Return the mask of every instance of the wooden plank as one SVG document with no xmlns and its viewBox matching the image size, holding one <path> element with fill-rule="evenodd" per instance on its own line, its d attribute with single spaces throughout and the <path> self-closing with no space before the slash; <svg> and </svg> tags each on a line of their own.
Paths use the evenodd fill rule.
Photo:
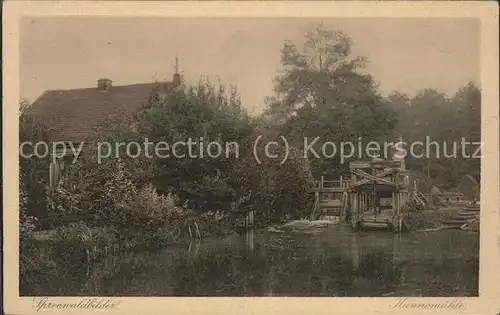
<svg viewBox="0 0 500 315">
<path fill-rule="evenodd" d="M 336 187 L 341 187 L 341 182 L 339 181 L 323 181 L 323 188 Z"/>
<path fill-rule="evenodd" d="M 383 179 L 376 176 L 372 175 L 360 170 L 351 170 L 351 172 L 355 174 L 366 178 L 372 181 L 374 181 L 378 183 L 387 185 L 395 187 L 397 187 L 397 183 L 396 185 L 394 182 Z M 361 182 L 360 180 L 359 182 L 353 185 L 352 186 L 352 187 L 356 187 L 363 184 L 362 180 Z M 369 182 L 365 182 L 365 184 L 370 182 L 368 181 Z"/>
<path fill-rule="evenodd" d="M 372 166 L 372 162 L 370 161 L 353 161 L 349 163 L 349 168 L 352 169 L 362 169 L 371 168 Z"/>
<path fill-rule="evenodd" d="M 392 217 L 380 215 L 374 216 L 370 212 L 369 214 L 365 214 L 361 217 L 364 222 L 383 223 L 388 222 L 386 221 L 392 222 Z"/>
<path fill-rule="evenodd" d="M 398 171 L 397 169 L 388 169 L 390 170 L 386 170 L 380 173 L 375 175 L 376 176 L 381 178 L 392 174 Z M 367 179 L 363 179 L 356 183 L 359 185 L 366 184 L 371 182 L 371 180 Z"/>
<path fill-rule="evenodd" d="M 376 161 L 372 162 L 372 167 L 377 168 L 389 167 L 392 168 L 401 168 L 402 164 L 402 162 L 398 160 L 386 160 L 384 161 Z"/>
<path fill-rule="evenodd" d="M 398 160 L 384 160 L 380 161 L 351 161 L 349 164 L 349 168 L 352 169 L 358 169 L 377 168 L 383 168 L 387 167 L 396 168 L 401 168 L 402 166 L 402 161 Z"/>
<path fill-rule="evenodd" d="M 347 188 L 345 187 L 327 187 L 322 189 L 318 188 L 311 188 L 307 191 L 312 192 L 323 192 L 327 193 L 332 192 L 343 192 L 347 190 Z"/>
<path fill-rule="evenodd" d="M 316 213 L 318 212 L 319 208 L 319 201 L 320 203 L 319 196 L 319 192 L 315 192 L 315 202 L 313 208 L 313 210 L 311 216 L 311 220 L 315 220 Z"/>
<path fill-rule="evenodd" d="M 341 207 L 342 203 L 342 201 L 340 200 L 329 200 L 325 201 L 320 201 L 319 205 L 321 209 L 322 208 L 337 207 Z"/>
</svg>

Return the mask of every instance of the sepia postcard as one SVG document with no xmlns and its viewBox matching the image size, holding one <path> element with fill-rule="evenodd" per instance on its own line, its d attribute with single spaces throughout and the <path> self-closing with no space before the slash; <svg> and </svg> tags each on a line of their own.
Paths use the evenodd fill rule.
<svg viewBox="0 0 500 315">
<path fill-rule="evenodd" d="M 498 6 L 495 2 L 245 1 L 160 2 L 110 1 L 7 1 L 3 7 L 3 252 L 4 304 L 6 314 L 320 314 L 500 314 L 499 57 Z"/>
</svg>

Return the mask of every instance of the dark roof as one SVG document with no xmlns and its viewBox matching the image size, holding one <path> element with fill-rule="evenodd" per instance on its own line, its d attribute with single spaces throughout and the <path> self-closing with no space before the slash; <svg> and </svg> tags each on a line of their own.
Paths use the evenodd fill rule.
<svg viewBox="0 0 500 315">
<path fill-rule="evenodd" d="M 109 91 L 100 91 L 97 87 L 80 89 L 45 91 L 28 109 L 27 114 L 34 117 L 48 127 L 49 141 L 82 141 L 91 134 L 94 128 L 108 119 L 116 118 L 123 119 L 130 119 L 146 104 L 153 90 L 157 88 L 160 95 L 173 91 L 174 86 L 173 82 L 157 82 L 153 83 L 138 84 L 119 86 L 112 86 Z"/>
</svg>

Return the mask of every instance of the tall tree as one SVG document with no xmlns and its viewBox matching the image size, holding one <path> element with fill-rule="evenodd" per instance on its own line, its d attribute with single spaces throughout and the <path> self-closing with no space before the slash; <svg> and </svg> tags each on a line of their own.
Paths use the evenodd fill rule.
<svg viewBox="0 0 500 315">
<path fill-rule="evenodd" d="M 360 71 L 366 63 L 366 58 L 351 56 L 352 40 L 342 31 L 325 29 L 320 23 L 304 34 L 302 49 L 298 49 L 298 44 L 286 41 L 281 51 L 282 74 L 276 78 L 275 95 L 269 103 L 268 116 L 273 117 L 275 122 L 281 122 L 280 129 L 295 145 L 302 147 L 305 138 L 313 139 L 320 136 L 317 149 L 326 141 L 332 141 L 339 146 L 342 141 L 358 141 L 359 137 L 364 141 L 378 140 L 390 132 L 396 120 L 395 112 L 385 104 L 372 77 Z M 338 154 L 332 159 L 313 159 L 312 164 L 316 175 L 325 173 L 336 177 L 346 170 Z"/>
<path fill-rule="evenodd" d="M 408 162 L 409 167 L 423 172 L 438 185 L 444 186 L 446 188 L 456 186 L 464 175 L 469 174 L 479 180 L 480 160 L 462 156 L 462 138 L 469 142 L 480 142 L 481 122 L 481 93 L 478 86 L 471 82 L 461 88 L 451 97 L 444 94 L 434 89 L 426 89 L 419 91 L 415 97 L 411 99 L 398 92 L 394 92 L 387 98 L 387 102 L 397 111 L 399 121 L 396 128 L 408 142 L 419 141 L 425 141 L 428 136 L 429 140 L 438 142 L 440 146 L 439 157 L 434 151 L 435 147 L 431 147 L 430 154 L 424 158 L 409 157 Z M 471 155 L 475 149 L 469 145 L 466 149 L 466 154 Z M 444 157 L 445 149 L 448 156 L 454 153 L 455 157 Z"/>
</svg>

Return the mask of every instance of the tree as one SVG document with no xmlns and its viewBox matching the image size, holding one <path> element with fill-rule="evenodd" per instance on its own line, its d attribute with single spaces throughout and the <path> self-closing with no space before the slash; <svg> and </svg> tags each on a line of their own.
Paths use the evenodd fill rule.
<svg viewBox="0 0 500 315">
<path fill-rule="evenodd" d="M 317 25 L 304 35 L 303 48 L 300 53 L 297 44 L 287 41 L 281 51 L 281 58 L 283 73 L 276 78 L 275 95 L 269 102 L 268 117 L 273 117 L 275 122 L 282 122 L 278 128 L 286 135 L 295 146 L 302 147 L 303 138 L 321 137 L 321 142 L 330 141 L 339 144 L 343 141 L 358 141 L 360 136 L 364 142 L 380 139 L 390 133 L 396 121 L 396 114 L 383 100 L 372 77 L 359 71 L 366 64 L 366 57 L 351 57 L 352 41 L 344 32 L 326 29 L 321 25 Z M 341 165 L 338 154 L 334 159 L 316 159 L 311 162 L 316 175 L 326 173 L 336 177 L 345 171 L 345 165 Z"/>
<path fill-rule="evenodd" d="M 173 157 L 165 158 L 154 156 L 155 173 L 150 177 L 160 192 L 172 189 L 180 196 L 181 200 L 189 200 L 190 205 L 200 211 L 222 211 L 229 210 L 229 205 L 238 195 L 233 174 L 233 170 L 238 160 L 237 154 L 245 154 L 245 152 L 230 150 L 237 147 L 226 143 L 237 143 L 239 148 L 244 150 L 248 147 L 245 143 L 253 128 L 251 119 L 241 105 L 237 91 L 233 89 L 226 93 L 223 86 L 217 88 L 207 80 L 200 80 L 197 86 L 185 86 L 180 90 L 169 95 L 163 100 L 154 97 L 146 107 L 138 116 L 137 130 L 141 138 L 147 138 L 154 143 L 164 141 L 171 144 L 181 141 L 185 143 L 193 141 L 194 157 L 177 158 Z M 215 158 L 208 156 L 207 144 L 213 141 L 221 145 L 223 150 L 222 155 Z"/>
<path fill-rule="evenodd" d="M 440 147 L 439 157 L 432 149 L 430 155 L 423 158 L 408 157 L 408 167 L 413 169 L 420 170 L 433 180 L 435 184 L 442 185 L 446 188 L 454 187 L 464 175 L 471 174 L 479 180 L 480 160 L 462 157 L 462 137 L 469 141 L 480 141 L 481 121 L 481 91 L 475 84 L 470 82 L 456 92 L 451 98 L 435 89 L 426 89 L 419 91 L 411 101 L 407 96 L 397 92 L 392 93 L 386 100 L 397 112 L 399 121 L 396 127 L 397 131 L 403 135 L 404 140 L 410 143 L 416 141 L 426 141 L 426 137 L 439 143 Z M 456 157 L 444 158 L 445 143 L 448 156 L 456 152 Z M 472 154 L 475 148 L 467 147 L 467 155 Z"/>
<path fill-rule="evenodd" d="M 48 159 L 44 159 L 35 157 L 27 158 L 31 153 L 28 146 L 23 148 L 23 152 L 19 152 L 19 164 L 20 172 L 19 176 L 20 194 L 20 209 L 22 214 L 26 216 L 46 217 L 45 205 L 46 195 L 46 186 L 48 182 L 48 177 L 49 163 Z M 20 143 L 27 142 L 34 144 L 38 142 L 47 141 L 48 133 L 48 128 L 29 113 L 30 104 L 23 99 L 20 103 L 19 120 L 19 139 Z"/>
</svg>

